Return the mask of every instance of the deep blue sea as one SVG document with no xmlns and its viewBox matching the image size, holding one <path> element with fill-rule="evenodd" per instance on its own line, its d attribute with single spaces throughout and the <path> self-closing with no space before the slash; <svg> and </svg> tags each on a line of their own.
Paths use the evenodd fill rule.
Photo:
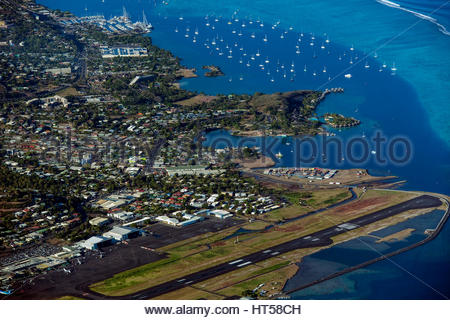
<svg viewBox="0 0 450 320">
<path fill-rule="evenodd" d="M 359 127 L 335 132 L 338 136 L 346 141 L 353 137 L 371 137 L 378 131 L 388 138 L 406 137 L 413 147 L 413 159 L 404 165 L 377 163 L 373 154 L 360 167 L 365 167 L 375 174 L 394 174 L 409 181 L 403 188 L 410 190 L 423 190 L 450 194 L 450 62 L 449 54 L 450 50 L 450 5 L 442 0 L 417 0 L 401 1 L 349 0 L 344 2 L 295 0 L 273 1 L 244 1 L 168 0 L 164 2 L 149 0 L 94 0 L 76 1 L 40 0 L 49 7 L 69 10 L 78 15 L 103 13 L 107 17 L 121 14 L 124 5 L 134 21 L 142 19 L 142 9 L 156 29 L 150 34 L 155 44 L 170 50 L 183 59 L 183 64 L 197 68 L 202 75 L 201 66 L 207 64 L 218 64 L 227 76 L 213 79 L 202 77 L 183 80 L 181 84 L 185 88 L 212 94 L 219 93 L 252 93 L 257 91 L 266 93 L 299 89 L 321 89 L 344 86 L 345 93 L 329 95 L 317 110 L 318 114 L 337 112 L 360 119 L 363 123 Z M 326 282 L 293 296 L 299 298 L 349 298 L 368 299 L 391 298 L 443 298 L 430 288 L 425 283 L 450 297 L 450 285 L 447 273 L 450 265 L 449 245 L 450 231 L 448 224 L 439 236 L 430 243 L 393 258 L 404 270 L 389 261 L 379 262 L 369 267 Z M 277 144 L 272 151 L 284 154 L 277 166 L 297 166 L 292 149 L 295 141 L 289 144 Z M 346 158 L 329 157 L 327 167 L 347 168 L 355 166 Z M 226 131 L 209 133 L 207 143 L 211 144 L 215 137 L 227 137 L 237 145 L 239 138 L 230 136 Z M 352 288 L 342 293 L 341 286 Z"/>
</svg>

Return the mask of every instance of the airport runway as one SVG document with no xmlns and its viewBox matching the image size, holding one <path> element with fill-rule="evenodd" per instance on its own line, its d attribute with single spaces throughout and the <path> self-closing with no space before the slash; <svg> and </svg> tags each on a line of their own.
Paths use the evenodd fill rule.
<svg viewBox="0 0 450 320">
<path fill-rule="evenodd" d="M 161 284 L 139 292 L 125 296 L 115 297 L 102 296 L 97 293 L 90 291 L 92 294 L 100 296 L 104 299 L 149 299 L 197 283 L 201 282 L 219 275 L 234 271 L 250 265 L 297 249 L 315 247 L 325 246 L 332 243 L 331 237 L 333 237 L 395 215 L 408 210 L 437 207 L 443 203 L 437 198 L 426 194 L 418 197 L 355 219 L 334 226 L 269 248 L 204 270 L 170 281 Z"/>
</svg>

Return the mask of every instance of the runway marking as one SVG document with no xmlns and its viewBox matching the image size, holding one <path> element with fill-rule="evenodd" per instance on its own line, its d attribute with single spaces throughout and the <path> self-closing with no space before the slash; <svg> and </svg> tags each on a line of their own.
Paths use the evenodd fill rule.
<svg viewBox="0 0 450 320">
<path fill-rule="evenodd" d="M 311 238 L 311 236 L 308 236 L 303 238 L 305 240 L 307 240 Z"/>
<path fill-rule="evenodd" d="M 263 251 L 263 253 L 268 253 L 272 251 L 273 250 L 268 249 L 268 250 Z"/>
<path fill-rule="evenodd" d="M 281 252 L 276 251 L 278 252 L 274 252 L 270 255 L 273 255 L 271 256 L 279 254 Z"/>
<path fill-rule="evenodd" d="M 247 262 L 242 263 L 236 266 L 239 267 L 243 267 L 244 266 L 253 263 L 251 261 L 247 261 Z"/>
<path fill-rule="evenodd" d="M 242 261 L 243 261 L 243 259 L 240 259 L 233 261 L 228 264 L 232 265 L 238 263 Z"/>
<path fill-rule="evenodd" d="M 193 283 L 193 281 L 189 281 L 184 284 L 189 285 L 191 283 Z"/>
<path fill-rule="evenodd" d="M 176 282 L 182 282 L 186 280 L 187 279 L 181 279 Z"/>
</svg>

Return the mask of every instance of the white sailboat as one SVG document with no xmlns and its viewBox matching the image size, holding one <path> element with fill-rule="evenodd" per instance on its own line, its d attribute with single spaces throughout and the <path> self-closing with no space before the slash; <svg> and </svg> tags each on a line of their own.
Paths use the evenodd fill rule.
<svg viewBox="0 0 450 320">
<path fill-rule="evenodd" d="M 395 65 L 395 62 L 393 62 L 393 66 L 391 67 L 391 71 L 395 72 L 396 70 L 397 72 L 397 69 Z"/>
</svg>

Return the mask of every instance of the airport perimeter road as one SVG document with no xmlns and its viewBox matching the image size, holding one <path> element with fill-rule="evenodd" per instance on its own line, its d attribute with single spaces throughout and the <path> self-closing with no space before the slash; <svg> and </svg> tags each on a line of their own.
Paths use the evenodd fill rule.
<svg viewBox="0 0 450 320">
<path fill-rule="evenodd" d="M 324 246 L 332 244 L 331 237 L 348 232 L 383 219 L 390 217 L 408 210 L 436 207 L 440 206 L 442 203 L 440 199 L 436 197 L 427 195 L 423 195 L 404 202 L 340 224 L 334 226 L 287 242 L 237 259 L 173 280 L 130 295 L 115 297 L 103 296 L 93 292 L 86 288 L 86 290 L 105 299 L 149 299 L 211 278 L 223 274 L 237 270 L 244 267 L 297 249 Z"/>
</svg>

